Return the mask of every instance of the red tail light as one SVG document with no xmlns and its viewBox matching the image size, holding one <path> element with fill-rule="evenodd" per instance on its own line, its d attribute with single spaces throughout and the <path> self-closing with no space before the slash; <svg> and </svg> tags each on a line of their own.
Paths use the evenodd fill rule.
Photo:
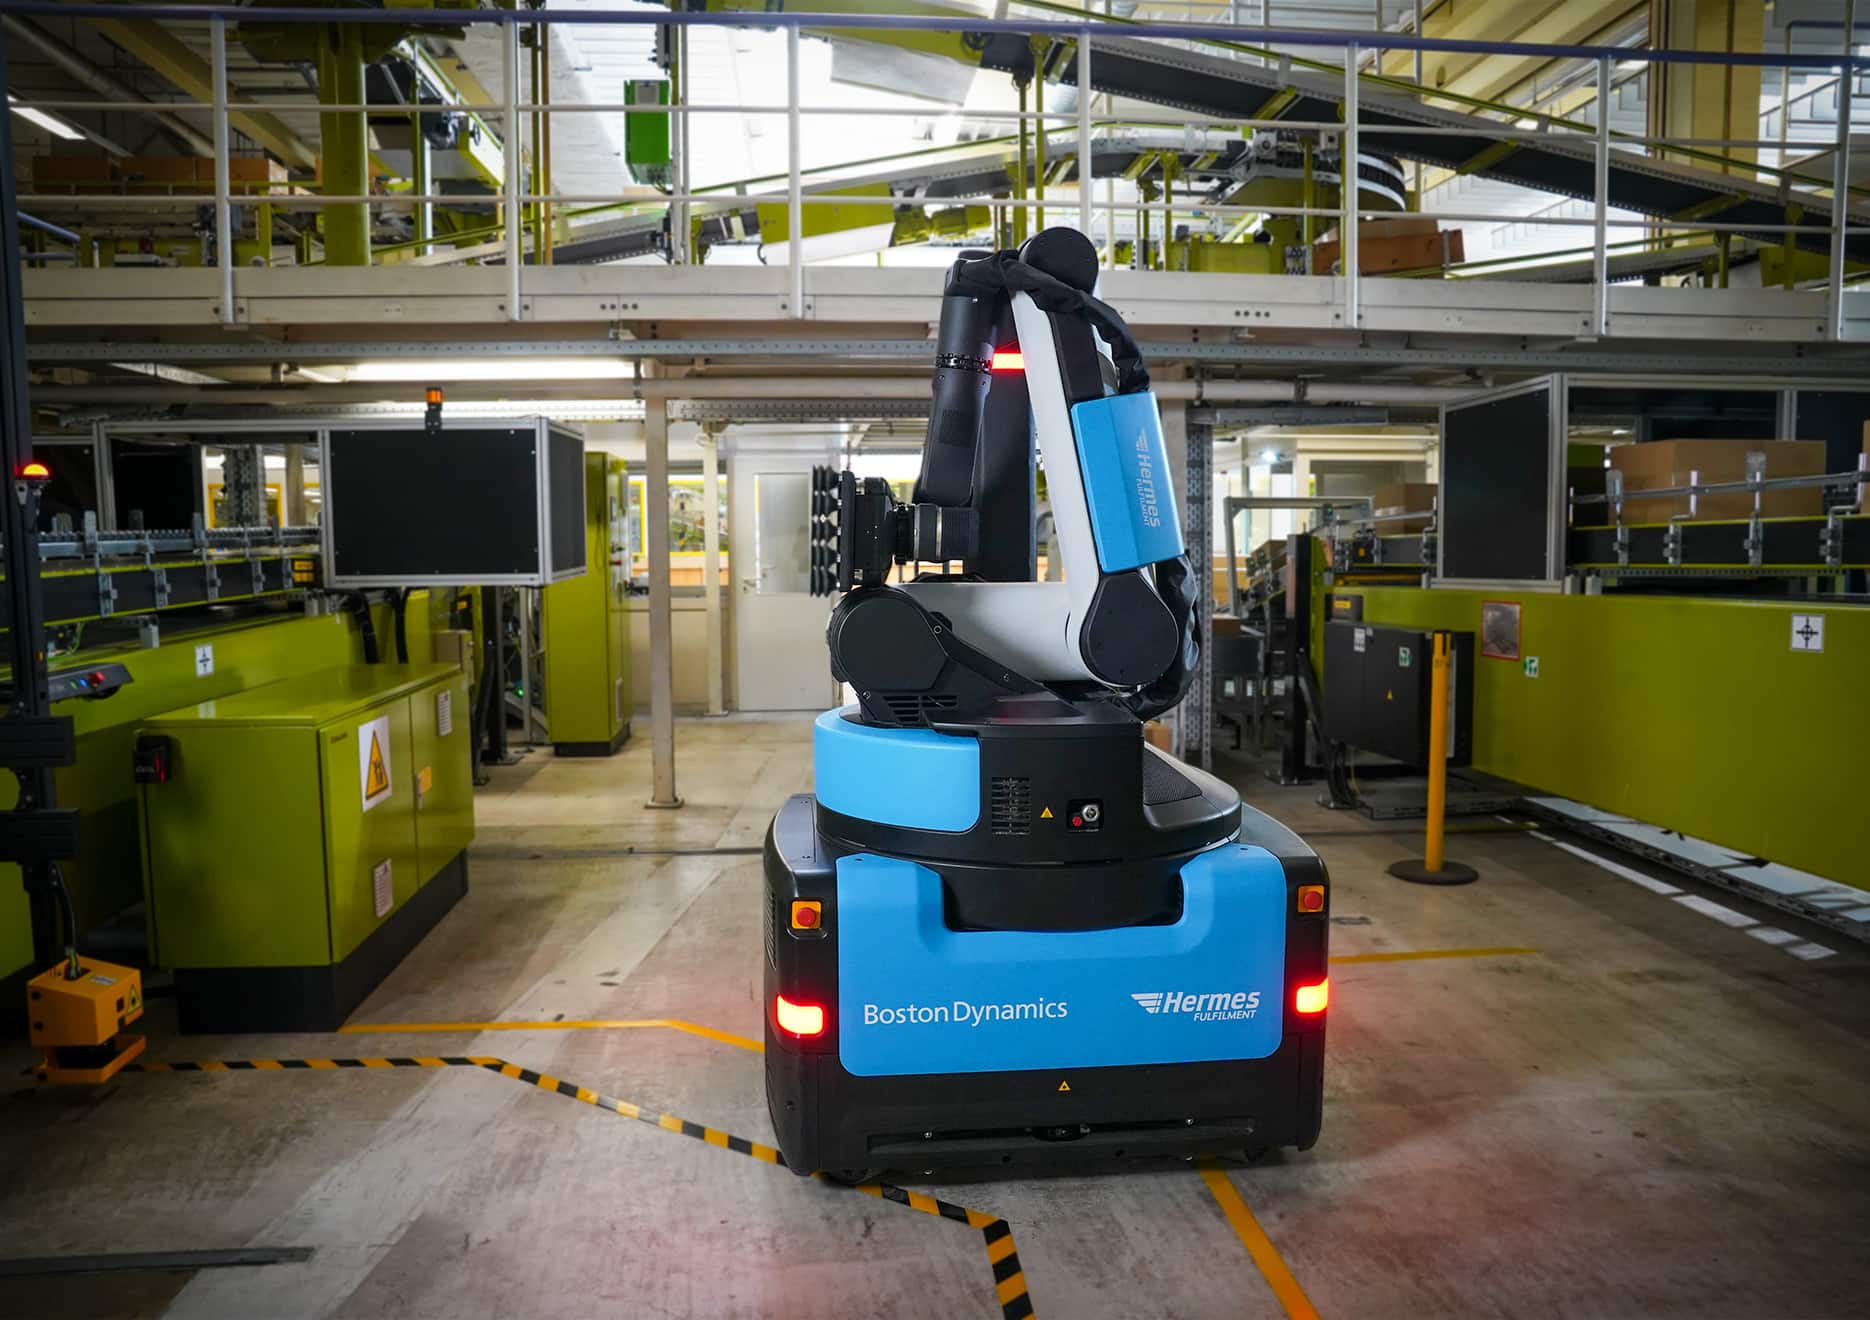
<svg viewBox="0 0 1870 1320">
<path fill-rule="evenodd" d="M 1328 978 L 1311 985 L 1302 985 L 1296 988 L 1294 1005 L 1297 1013 L 1304 1015 L 1312 1015 L 1323 1013 L 1327 1007 L 1329 991 Z"/>
<path fill-rule="evenodd" d="M 1023 371 L 1023 355 L 1020 351 L 1006 350 L 996 350 L 992 356 L 991 363 L 991 369 L 995 371 Z"/>
<path fill-rule="evenodd" d="M 780 1029 L 799 1037 L 815 1037 L 823 1034 L 825 1027 L 825 1011 L 822 1006 L 813 1004 L 796 1004 L 781 996 L 775 995 L 775 1022 Z"/>
</svg>

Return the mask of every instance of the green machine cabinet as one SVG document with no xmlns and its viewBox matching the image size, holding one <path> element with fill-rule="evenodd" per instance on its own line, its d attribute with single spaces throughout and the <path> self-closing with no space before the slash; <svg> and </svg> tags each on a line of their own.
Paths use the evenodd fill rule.
<svg viewBox="0 0 1870 1320">
<path fill-rule="evenodd" d="M 628 600 L 630 549 L 626 532 L 626 473 L 623 461 L 601 452 L 586 452 L 586 574 L 543 587 L 546 715 L 555 752 L 568 756 L 603 756 L 615 753 L 629 737 L 632 702 Z"/>
<path fill-rule="evenodd" d="M 474 837 L 468 679 L 455 666 L 376 664 L 325 668 L 148 719 L 137 732 L 144 875 L 152 961 L 173 971 L 183 1032 L 333 1031 L 467 891 L 466 849 Z"/>
</svg>

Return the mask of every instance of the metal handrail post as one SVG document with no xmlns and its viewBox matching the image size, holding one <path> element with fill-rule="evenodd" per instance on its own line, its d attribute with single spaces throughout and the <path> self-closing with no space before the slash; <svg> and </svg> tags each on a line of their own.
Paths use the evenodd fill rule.
<svg viewBox="0 0 1870 1320">
<path fill-rule="evenodd" d="M 508 21 L 502 28 L 502 65 L 504 104 L 503 133 L 504 195 L 502 200 L 505 219 L 504 247 L 508 278 L 507 318 L 515 322 L 521 318 L 521 270 L 523 259 L 521 236 L 521 138 L 518 128 L 518 21 Z"/>
<path fill-rule="evenodd" d="M 789 255 L 789 315 L 796 320 L 804 318 L 803 243 L 803 194 L 801 148 L 801 112 L 800 31 L 795 26 L 787 29 L 788 190 L 788 221 L 791 241 Z"/>
<path fill-rule="evenodd" d="M 235 324 L 233 257 L 233 227 L 231 223 L 228 94 L 226 36 L 226 20 L 216 15 L 210 22 L 213 93 L 213 132 L 215 183 L 215 241 L 221 294 L 220 318 L 223 325 Z"/>
<path fill-rule="evenodd" d="M 1358 239 L 1359 173 L 1358 169 L 1359 47 L 1355 42 L 1346 45 L 1343 131 L 1340 141 L 1340 203 L 1341 219 L 1340 262 L 1345 278 L 1345 324 L 1353 329 L 1361 323 L 1360 257 Z"/>
<path fill-rule="evenodd" d="M 1079 229 L 1089 239 L 1092 229 L 1091 81 L 1090 31 L 1088 27 L 1080 32 L 1077 54 L 1078 122 L 1077 131 L 1077 177 L 1079 196 Z"/>
<path fill-rule="evenodd" d="M 1837 127 L 1833 174 L 1832 225 L 1829 266 L 1827 323 L 1831 340 L 1843 340 L 1845 326 L 1844 281 L 1850 183 L 1850 140 L 1854 75 L 1850 62 L 1853 46 L 1856 0 L 1846 0 L 1842 40 L 1844 61 L 1840 69 L 1837 100 Z"/>
<path fill-rule="evenodd" d="M 1607 58 L 1597 61 L 1597 116 L 1593 190 L 1594 212 L 1593 245 L 1593 299 L 1592 332 L 1599 337 L 1609 335 L 1608 267 L 1607 226 L 1610 139 L 1609 134 L 1609 100 L 1611 80 L 1611 62 Z"/>
</svg>

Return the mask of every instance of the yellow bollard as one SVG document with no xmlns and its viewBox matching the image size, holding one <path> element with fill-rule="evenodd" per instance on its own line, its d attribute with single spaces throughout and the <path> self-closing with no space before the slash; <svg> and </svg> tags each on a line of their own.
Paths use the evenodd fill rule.
<svg viewBox="0 0 1870 1320">
<path fill-rule="evenodd" d="M 1446 774 L 1445 753 L 1447 733 L 1450 635 L 1438 630 L 1433 636 L 1425 857 L 1426 870 L 1440 872 L 1443 863 Z"/>
<path fill-rule="evenodd" d="M 1446 766 L 1450 675 L 1452 664 L 1452 635 L 1439 629 L 1433 634 L 1430 715 L 1427 756 L 1427 789 L 1425 855 L 1422 861 L 1399 861 L 1388 868 L 1390 875 L 1415 883 L 1451 885 L 1469 883 L 1477 878 L 1477 872 L 1461 863 L 1448 861 L 1444 855 L 1444 820 L 1446 805 Z"/>
</svg>

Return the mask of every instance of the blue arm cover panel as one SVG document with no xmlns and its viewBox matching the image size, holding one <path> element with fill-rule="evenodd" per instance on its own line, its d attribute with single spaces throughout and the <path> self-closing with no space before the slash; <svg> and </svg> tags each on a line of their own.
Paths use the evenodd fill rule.
<svg viewBox="0 0 1870 1320">
<path fill-rule="evenodd" d="M 954 832 L 972 829 L 980 812 L 980 750 L 976 738 L 943 734 L 928 729 L 884 728 L 859 724 L 842 717 L 856 706 L 823 712 L 814 723 L 815 796 L 827 807 L 848 816 L 897 827 Z"/>
<path fill-rule="evenodd" d="M 1174 558 L 1184 552 L 1175 496 L 1154 393 L 1138 392 L 1077 403 L 1070 412 L 1089 513 L 1101 571 L 1112 574 Z"/>
<path fill-rule="evenodd" d="M 1265 1058 L 1277 1049 L 1283 1034 L 1286 879 L 1278 860 L 1261 848 L 1229 843 L 1192 859 L 1183 869 L 1184 913 L 1177 924 L 1078 932 L 952 931 L 944 923 L 941 881 L 934 872 L 914 862 L 863 853 L 837 862 L 838 1036 L 840 1061 L 853 1075 L 878 1076 L 1076 1068 Z"/>
</svg>

